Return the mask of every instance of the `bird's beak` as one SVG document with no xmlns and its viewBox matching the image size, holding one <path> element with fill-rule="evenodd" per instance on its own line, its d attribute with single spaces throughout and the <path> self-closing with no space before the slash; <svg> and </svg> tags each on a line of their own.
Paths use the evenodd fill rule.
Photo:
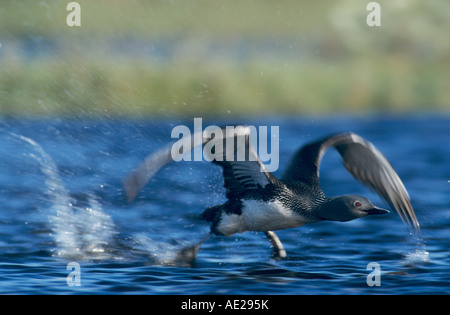
<svg viewBox="0 0 450 315">
<path fill-rule="evenodd" d="M 364 210 L 366 211 L 368 215 L 372 215 L 385 214 L 390 212 L 390 211 L 380 208 L 374 206 L 372 209 Z"/>
</svg>

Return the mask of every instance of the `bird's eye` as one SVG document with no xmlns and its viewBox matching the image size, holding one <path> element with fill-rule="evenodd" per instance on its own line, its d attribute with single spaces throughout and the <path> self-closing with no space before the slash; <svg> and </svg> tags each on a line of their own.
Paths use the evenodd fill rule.
<svg viewBox="0 0 450 315">
<path fill-rule="evenodd" d="M 362 205 L 360 201 L 355 201 L 354 204 L 355 207 L 360 207 Z"/>
</svg>

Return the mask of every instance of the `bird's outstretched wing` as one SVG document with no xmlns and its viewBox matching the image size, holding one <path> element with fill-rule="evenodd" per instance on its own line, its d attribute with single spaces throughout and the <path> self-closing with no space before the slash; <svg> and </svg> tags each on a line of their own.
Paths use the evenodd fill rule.
<svg viewBox="0 0 450 315">
<path fill-rule="evenodd" d="M 353 133 L 340 133 L 322 139 L 304 146 L 295 154 L 284 174 L 282 179 L 299 180 L 307 183 L 311 185 L 318 185 L 319 179 L 319 168 L 322 157 L 328 148 L 333 147 L 337 149 L 343 159 L 343 163 L 347 170 L 360 182 L 372 189 L 386 201 L 392 208 L 396 210 L 404 223 L 414 232 L 420 232 L 419 224 L 412 206 L 410 202 L 409 196 L 401 180 L 388 161 L 383 155 L 372 143 Z"/>
<path fill-rule="evenodd" d="M 155 175 L 158 171 L 160 169 L 172 161 L 171 150 L 171 146 L 166 146 L 149 155 L 124 179 L 123 184 L 125 191 L 127 197 L 129 201 L 133 201 L 136 197 L 141 189 L 144 187 L 151 177 Z"/>
<path fill-rule="evenodd" d="M 252 145 L 250 136 L 251 130 L 249 127 L 238 126 L 231 129 L 231 133 L 223 129 L 223 137 L 216 137 L 205 144 L 205 147 L 214 147 L 214 150 L 205 150 L 205 154 L 209 155 L 209 159 L 214 163 L 219 165 L 223 168 L 224 186 L 226 189 L 226 195 L 228 199 L 238 198 L 244 193 L 249 190 L 255 190 L 263 188 L 267 185 L 278 181 L 274 175 L 266 169 L 263 163 L 262 163 Z M 232 137 L 234 141 L 229 141 Z"/>
<path fill-rule="evenodd" d="M 278 180 L 269 172 L 266 169 L 258 157 L 251 144 L 250 137 L 250 127 L 238 126 L 231 128 L 233 132 L 229 132 L 224 128 L 218 128 L 214 131 L 211 131 L 207 134 L 203 132 L 194 133 L 192 136 L 183 138 L 177 147 L 184 148 L 184 153 L 177 150 L 173 150 L 173 144 L 170 144 L 147 156 L 141 164 L 125 178 L 123 183 L 128 200 L 132 200 L 136 197 L 138 193 L 154 174 L 167 164 L 176 160 L 180 160 L 183 155 L 188 154 L 193 150 L 196 145 L 203 145 L 203 151 L 207 160 L 217 164 L 223 168 L 224 182 L 228 198 L 237 197 L 246 190 L 263 188 L 268 184 Z M 202 141 L 195 141 L 196 138 Z"/>
</svg>

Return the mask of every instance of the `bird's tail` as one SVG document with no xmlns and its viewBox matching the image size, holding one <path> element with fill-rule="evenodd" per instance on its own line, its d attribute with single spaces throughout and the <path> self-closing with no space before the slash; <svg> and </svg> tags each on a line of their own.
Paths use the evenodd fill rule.
<svg viewBox="0 0 450 315">
<path fill-rule="evenodd" d="M 223 209 L 223 205 L 215 205 L 204 210 L 202 214 L 201 213 L 200 218 L 207 221 L 208 222 L 214 222 L 216 218 Z"/>
</svg>

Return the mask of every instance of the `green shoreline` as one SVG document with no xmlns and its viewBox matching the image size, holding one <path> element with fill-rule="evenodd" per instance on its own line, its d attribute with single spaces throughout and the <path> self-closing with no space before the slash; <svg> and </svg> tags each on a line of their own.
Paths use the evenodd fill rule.
<svg viewBox="0 0 450 315">
<path fill-rule="evenodd" d="M 195 0 L 189 1 L 156 1 L 80 0 L 82 27 L 68 27 L 65 22 L 67 4 L 60 1 L 4 0 L 0 5 L 0 116 L 64 116 L 81 115 L 110 116 L 233 116 L 308 114 L 319 115 L 335 113 L 450 111 L 450 53 L 448 5 L 443 1 L 400 3 L 379 1 L 382 8 L 382 26 L 378 28 L 368 27 L 364 21 L 368 13 L 364 5 L 357 5 L 352 1 L 299 2 L 282 0 L 236 1 Z M 152 51 L 154 42 L 162 50 L 160 58 Z M 118 53 L 124 47 L 127 52 Z"/>
<path fill-rule="evenodd" d="M 339 62 L 334 64 L 322 62 L 292 63 L 286 66 L 281 62 L 268 63 L 263 60 L 241 65 L 231 62 L 198 63 L 180 62 L 163 66 L 146 61 L 132 60 L 92 59 L 86 62 L 73 59 L 66 60 L 45 59 L 31 62 L 18 60 L 3 64 L 0 70 L 0 115 L 96 115 L 125 116 L 192 115 L 209 116 L 220 115 L 298 114 L 319 114 L 349 112 L 380 111 L 393 112 L 438 111 L 450 109 L 450 90 L 448 86 L 448 71 L 436 64 L 426 65 L 403 61 L 396 61 L 385 58 L 368 63 L 364 61 Z M 395 64 L 396 71 L 402 67 L 402 73 L 389 71 L 389 63 Z"/>
</svg>

